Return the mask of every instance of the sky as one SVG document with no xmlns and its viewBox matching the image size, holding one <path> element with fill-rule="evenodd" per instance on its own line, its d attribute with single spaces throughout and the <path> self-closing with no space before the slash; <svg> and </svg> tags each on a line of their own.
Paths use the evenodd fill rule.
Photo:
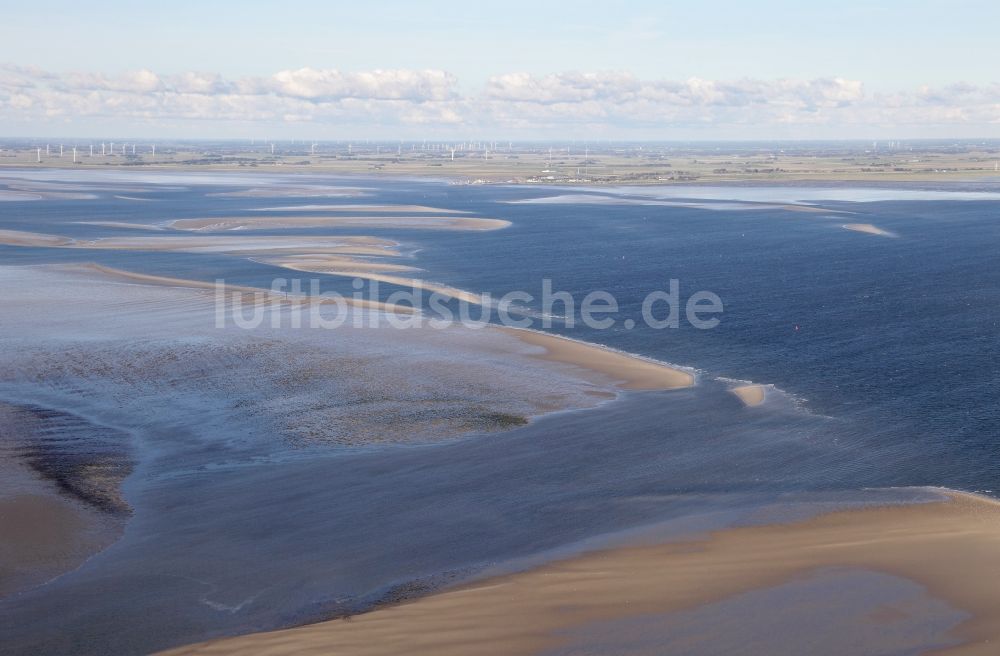
<svg viewBox="0 0 1000 656">
<path fill-rule="evenodd" d="M 92 137 L 368 139 L 465 138 L 679 139 L 992 138 L 1000 137 L 1000 2 L 976 0 L 829 3 L 776 0 L 733 2 L 436 2 L 176 1 L 168 3 L 36 1 L 5 6 L 0 23 L 0 135 Z"/>
</svg>

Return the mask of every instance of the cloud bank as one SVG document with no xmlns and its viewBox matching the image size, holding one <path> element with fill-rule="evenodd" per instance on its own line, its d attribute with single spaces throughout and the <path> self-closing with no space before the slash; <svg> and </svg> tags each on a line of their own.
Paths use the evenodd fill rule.
<svg viewBox="0 0 1000 656">
<path fill-rule="evenodd" d="M 841 131 L 846 137 L 854 130 L 876 126 L 919 132 L 922 127 L 934 126 L 994 135 L 1000 125 L 1000 84 L 925 87 L 894 93 L 867 93 L 862 81 L 839 78 L 742 80 L 644 80 L 626 72 L 574 72 L 546 75 L 511 73 L 491 77 L 480 90 L 462 90 L 455 76 L 443 70 L 377 70 L 358 72 L 308 68 L 280 71 L 269 76 L 228 79 L 217 73 L 192 71 L 166 76 L 146 69 L 113 76 L 93 72 L 54 73 L 27 66 L 0 65 L 0 120 L 7 126 L 62 122 L 70 131 L 74 123 L 97 118 L 151 126 L 168 122 L 236 122 L 261 125 L 306 124 L 365 127 L 384 134 L 400 128 L 535 135 L 669 135 L 671 131 L 698 132 L 709 138 L 714 131 L 751 137 L 778 131 Z"/>
</svg>

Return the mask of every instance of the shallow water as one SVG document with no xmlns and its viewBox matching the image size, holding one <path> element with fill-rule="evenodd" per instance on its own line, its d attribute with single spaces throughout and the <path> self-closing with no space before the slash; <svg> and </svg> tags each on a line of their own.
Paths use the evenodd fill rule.
<svg viewBox="0 0 1000 656">
<path fill-rule="evenodd" d="M 66 235 L 76 238 L 158 234 L 76 223 L 96 220 L 147 223 L 225 215 L 298 201 L 211 195 L 272 182 L 366 187 L 367 197 L 322 202 L 406 203 L 465 210 L 514 222 L 507 230 L 477 233 L 382 229 L 363 232 L 401 241 L 427 279 L 498 296 L 517 289 L 540 295 L 542 277 L 579 298 L 598 288 L 614 293 L 625 317 L 637 318 L 644 294 L 679 279 L 683 298 L 695 290 L 712 290 L 726 303 L 720 326 L 712 330 L 615 327 L 609 331 L 553 326 L 555 332 L 698 369 L 699 386 L 687 391 L 630 393 L 597 408 L 553 414 L 520 429 L 432 445 L 347 449 L 336 444 L 304 453 L 275 438 L 272 425 L 225 412 L 210 421 L 166 397 L 143 419 L 121 415 L 122 404 L 69 389 L 47 394 L 9 377 L 4 398 L 70 412 L 105 412 L 104 422 L 134 434 L 137 469 L 124 488 L 134 513 L 123 540 L 52 584 L 0 604 L 5 649 L 17 654 L 46 649 L 77 653 L 138 653 L 224 634 L 318 619 L 447 583 L 461 577 L 552 554 L 606 534 L 697 514 L 729 524 L 766 503 L 797 497 L 845 503 L 866 488 L 931 485 L 986 491 L 1000 489 L 995 440 L 1000 431 L 995 343 L 1000 315 L 1000 271 L 993 265 L 1000 240 L 998 185 L 889 191 L 851 187 L 642 189 L 641 194 L 715 200 L 800 201 L 853 214 L 789 212 L 774 208 L 727 211 L 659 205 L 511 204 L 506 201 L 557 195 L 564 191 L 521 187 L 465 187 L 433 182 L 267 176 L 75 174 L 47 172 L 34 179 L 87 187 L 95 200 L 46 199 L 3 203 L 0 228 Z M 90 261 L 146 273 L 261 286 L 294 273 L 231 255 L 0 247 L 2 265 Z M 747 408 L 726 391 L 732 379 L 775 385 L 761 407 Z M 892 240 L 843 230 L 844 222 L 875 224 L 900 236 Z M 350 281 L 326 276 L 322 288 L 350 291 Z M 358 234 L 357 230 L 309 229 L 295 235 Z M 124 187 L 148 203 L 114 197 Z M 636 195 L 631 188 L 592 192 Z"/>
</svg>

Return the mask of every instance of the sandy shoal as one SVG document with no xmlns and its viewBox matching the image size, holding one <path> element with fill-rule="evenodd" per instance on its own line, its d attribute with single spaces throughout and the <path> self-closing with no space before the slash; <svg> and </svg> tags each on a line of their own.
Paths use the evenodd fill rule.
<svg viewBox="0 0 1000 656">
<path fill-rule="evenodd" d="M 508 227 L 511 222 L 499 219 L 452 216 L 431 216 L 427 215 L 415 216 L 354 216 L 339 215 L 335 216 L 284 216 L 224 217 L 174 220 L 169 224 L 172 229 L 194 231 L 219 231 L 290 228 L 342 227 L 349 228 L 390 228 L 446 230 L 492 231 Z"/>
<path fill-rule="evenodd" d="M 69 238 L 56 235 L 13 230 L 0 230 L 0 244 L 17 246 L 42 247 L 58 247 L 71 245 L 75 241 Z"/>
<path fill-rule="evenodd" d="M 92 263 L 74 265 L 65 265 L 65 270 L 98 275 L 107 279 L 134 283 L 219 292 L 219 286 L 212 282 L 178 278 L 133 272 Z M 325 297 L 287 297 L 283 294 L 260 288 L 225 284 L 221 289 L 226 295 L 237 294 L 248 296 L 250 301 L 271 304 L 276 302 L 287 303 L 333 303 L 334 301 Z M 342 297 L 340 301 L 349 306 L 363 309 L 400 314 L 413 314 L 418 311 L 409 306 L 389 304 L 371 300 Z"/>
<path fill-rule="evenodd" d="M 844 224 L 842 227 L 847 230 L 885 237 L 894 237 L 897 236 L 893 233 L 880 228 L 872 224 L 854 223 L 849 224 Z"/>
<path fill-rule="evenodd" d="M 81 249 L 167 251 L 198 253 L 203 252 L 236 253 L 268 252 L 273 253 L 319 253 L 388 256 L 399 255 L 392 247 L 398 246 L 397 242 L 377 237 L 354 235 L 333 237 L 325 236 L 294 237 L 290 236 L 215 236 L 211 235 L 106 237 L 89 240 L 77 240 L 59 235 L 11 230 L 0 230 L 0 245 L 33 246 Z M 152 230 L 157 229 L 147 225 Z"/>
<path fill-rule="evenodd" d="M 510 328 L 499 328 L 525 343 L 546 349 L 539 357 L 551 361 L 569 364 L 615 380 L 620 388 L 632 390 L 676 389 L 694 386 L 694 375 L 683 370 L 628 354 L 607 349 L 600 346 L 540 332 Z"/>
<path fill-rule="evenodd" d="M 971 495 L 951 492 L 945 501 L 898 506 L 884 506 L 833 512 L 800 522 L 726 529 L 695 541 L 614 549 L 591 553 L 522 573 L 497 578 L 353 617 L 286 630 L 227 639 L 177 649 L 166 653 L 210 655 L 235 654 L 349 654 L 356 656 L 406 653 L 445 656 L 472 654 L 534 654 L 565 645 L 567 631 L 600 621 L 634 618 L 692 608 L 750 591 L 774 586 L 825 568 L 860 568 L 906 578 L 925 586 L 930 594 L 971 615 L 953 631 L 960 644 L 934 653 L 952 656 L 993 656 L 1000 638 L 1000 589 L 993 574 L 1000 568 L 1000 503 Z"/>
<path fill-rule="evenodd" d="M 212 193 L 208 196 L 227 197 L 256 198 L 326 198 L 355 197 L 366 196 L 364 188 L 349 187 L 325 186 L 321 185 L 287 186 L 274 185 L 275 186 L 261 187 L 234 191 Z"/>
<path fill-rule="evenodd" d="M 427 281 L 420 279 L 406 277 L 377 272 L 370 267 L 355 267 L 349 270 L 342 270 L 328 269 L 320 271 L 298 267 L 287 267 L 302 271 L 312 271 L 332 276 L 356 278 L 361 279 L 386 283 L 412 289 L 418 289 L 460 300 L 473 305 L 483 305 L 483 298 L 475 293 L 446 285 Z"/>
<path fill-rule="evenodd" d="M 163 226 L 152 224 L 133 223 L 116 221 L 79 221 L 78 224 L 85 225 L 91 225 L 103 227 L 116 228 L 132 229 L 152 231 L 160 231 L 164 230 Z M 136 199 L 139 200 L 148 200 L 146 199 Z"/>
<path fill-rule="evenodd" d="M 310 204 L 306 205 L 296 205 L 255 208 L 251 211 L 294 212 L 319 211 L 370 212 L 430 213 L 443 214 L 469 214 L 467 211 L 433 207 L 420 205 L 361 204 Z"/>
<path fill-rule="evenodd" d="M 382 272 L 386 273 L 419 271 L 419 268 L 407 265 L 368 260 L 344 255 L 303 254 L 280 257 L 264 257 L 252 258 L 256 261 L 266 264 L 303 272 L 309 272 L 335 275 L 337 271 Z"/>
<path fill-rule="evenodd" d="M 739 398 L 746 406 L 750 407 L 759 405 L 764 402 L 766 395 L 766 390 L 765 386 L 757 384 L 736 386 L 729 391 Z"/>
</svg>

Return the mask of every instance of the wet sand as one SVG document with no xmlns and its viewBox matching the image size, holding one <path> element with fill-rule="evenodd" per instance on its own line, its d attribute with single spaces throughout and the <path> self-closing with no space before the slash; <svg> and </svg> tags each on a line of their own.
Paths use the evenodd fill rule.
<svg viewBox="0 0 1000 656">
<path fill-rule="evenodd" d="M 636 390 L 676 389 L 694 386 L 695 380 L 694 375 L 686 371 L 661 363 L 643 359 L 637 356 L 607 349 L 596 345 L 533 331 L 508 328 L 499 328 L 527 344 L 543 348 L 545 352 L 537 357 L 547 360 L 573 365 L 578 368 L 615 380 L 621 389 Z"/>
<path fill-rule="evenodd" d="M 420 205 L 361 204 L 309 204 L 307 205 L 277 206 L 273 207 L 255 208 L 251 211 L 288 212 L 302 212 L 323 211 L 346 212 L 388 212 L 411 213 L 460 214 L 468 214 L 468 211 L 433 207 Z"/>
<path fill-rule="evenodd" d="M 332 216 L 226 217 L 195 219 L 181 219 L 173 221 L 168 225 L 173 229 L 192 231 L 216 231 L 330 227 L 345 228 L 385 228 L 486 231 L 502 229 L 511 225 L 509 221 L 497 219 L 450 216 L 350 216 L 336 215 Z"/>
<path fill-rule="evenodd" d="M 77 240 L 59 235 L 9 230 L 0 230 L 0 243 L 5 245 L 108 250 L 165 251 L 197 253 L 211 252 L 224 253 L 324 253 L 362 255 L 394 256 L 399 254 L 392 248 L 399 245 L 393 241 L 376 237 L 351 235 L 334 237 L 320 236 L 310 237 L 274 236 L 161 236 L 111 237 L 88 240 Z"/>
<path fill-rule="evenodd" d="M 216 294 L 223 293 L 227 295 L 240 294 L 245 297 L 249 296 L 251 301 L 270 304 L 311 303 L 334 303 L 331 299 L 302 297 L 291 297 L 262 288 L 232 285 L 219 286 L 212 282 L 184 279 L 133 272 L 92 263 L 76 265 L 66 265 L 63 270 L 97 274 L 111 280 L 161 286 L 210 291 Z M 405 314 L 413 314 L 419 311 L 409 306 L 384 303 L 371 300 L 342 297 L 341 302 L 351 307 L 388 313 Z"/>
<path fill-rule="evenodd" d="M 341 272 L 349 271 L 364 272 L 401 272 L 420 271 L 421 269 L 412 266 L 367 260 L 356 257 L 333 255 L 313 254 L 290 255 L 283 257 L 263 257 L 251 258 L 257 261 L 266 264 L 303 272 L 308 272 L 335 275 L 349 275 Z"/>
<path fill-rule="evenodd" d="M 0 402 L 0 598 L 38 586 L 78 566 L 90 556 L 108 546 L 121 534 L 125 515 L 106 512 L 72 494 L 73 488 L 45 478 L 40 472 L 30 467 L 31 444 L 43 436 L 44 427 L 30 411 Z M 98 465 L 77 473 L 103 475 Z M 99 481 L 115 487 L 116 481 Z M 115 494 L 114 489 L 107 489 L 108 494 Z"/>
<path fill-rule="evenodd" d="M 730 391 L 740 399 L 746 406 L 750 407 L 759 405 L 764 402 L 766 395 L 766 390 L 764 385 L 752 384 L 750 385 L 744 385 L 732 388 Z"/>
<path fill-rule="evenodd" d="M 342 620 L 334 620 L 298 628 L 210 642 L 165 652 L 172 655 L 279 654 L 349 654 L 363 656 L 404 653 L 442 656 L 472 654 L 536 654 L 568 645 L 573 631 L 611 621 L 648 618 L 694 608 L 751 591 L 772 588 L 813 573 L 848 568 L 871 570 L 911 580 L 925 587 L 930 595 L 969 615 L 939 642 L 952 645 L 934 653 L 951 656 L 992 656 L 1000 639 L 1000 589 L 991 575 L 1000 565 L 1000 503 L 964 493 L 948 493 L 944 501 L 833 512 L 799 522 L 725 529 L 695 540 L 594 552 L 522 573 L 477 582 L 457 589 Z M 884 613 L 902 613 L 904 609 L 884 608 Z"/>
<path fill-rule="evenodd" d="M 886 237 L 896 237 L 896 234 L 877 227 L 877 226 L 870 224 L 853 223 L 849 224 L 843 224 L 843 228 L 851 231 Z"/>
<path fill-rule="evenodd" d="M 291 186 L 276 186 L 260 187 L 236 191 L 212 193 L 208 195 L 220 197 L 253 198 L 321 198 L 356 197 L 366 196 L 366 192 L 364 188 L 315 185 Z"/>
<path fill-rule="evenodd" d="M 483 305 L 483 300 L 482 296 L 472 292 L 441 284 L 418 279 L 386 274 L 379 271 L 406 270 L 409 267 L 395 268 L 391 265 L 386 265 L 378 263 L 365 263 L 360 266 L 351 265 L 351 269 L 343 270 L 328 267 L 325 263 L 315 268 L 309 268 L 301 262 L 293 262 L 294 266 L 289 266 L 287 260 L 278 260 L 280 266 L 300 271 L 321 273 L 327 275 L 361 279 L 380 282 L 398 286 L 411 290 L 421 290 L 460 300 L 473 305 Z"/>
<path fill-rule="evenodd" d="M 29 493 L 10 496 L 0 496 L 0 597 L 35 587 L 81 564 L 87 556 L 107 546 L 113 539 L 103 539 L 96 525 L 99 519 L 96 513 L 58 495 L 55 491 L 43 490 L 39 493 Z"/>
<path fill-rule="evenodd" d="M 154 224 L 132 223 L 115 221 L 79 221 L 78 224 L 85 225 L 90 225 L 113 228 L 133 229 L 151 231 L 162 231 L 165 229 L 163 226 Z M 151 200 L 149 199 L 136 199 L 139 200 Z"/>
<path fill-rule="evenodd" d="M 6 245 L 36 247 L 61 247 L 73 244 L 74 240 L 63 236 L 12 230 L 0 230 L 0 244 Z"/>
</svg>

